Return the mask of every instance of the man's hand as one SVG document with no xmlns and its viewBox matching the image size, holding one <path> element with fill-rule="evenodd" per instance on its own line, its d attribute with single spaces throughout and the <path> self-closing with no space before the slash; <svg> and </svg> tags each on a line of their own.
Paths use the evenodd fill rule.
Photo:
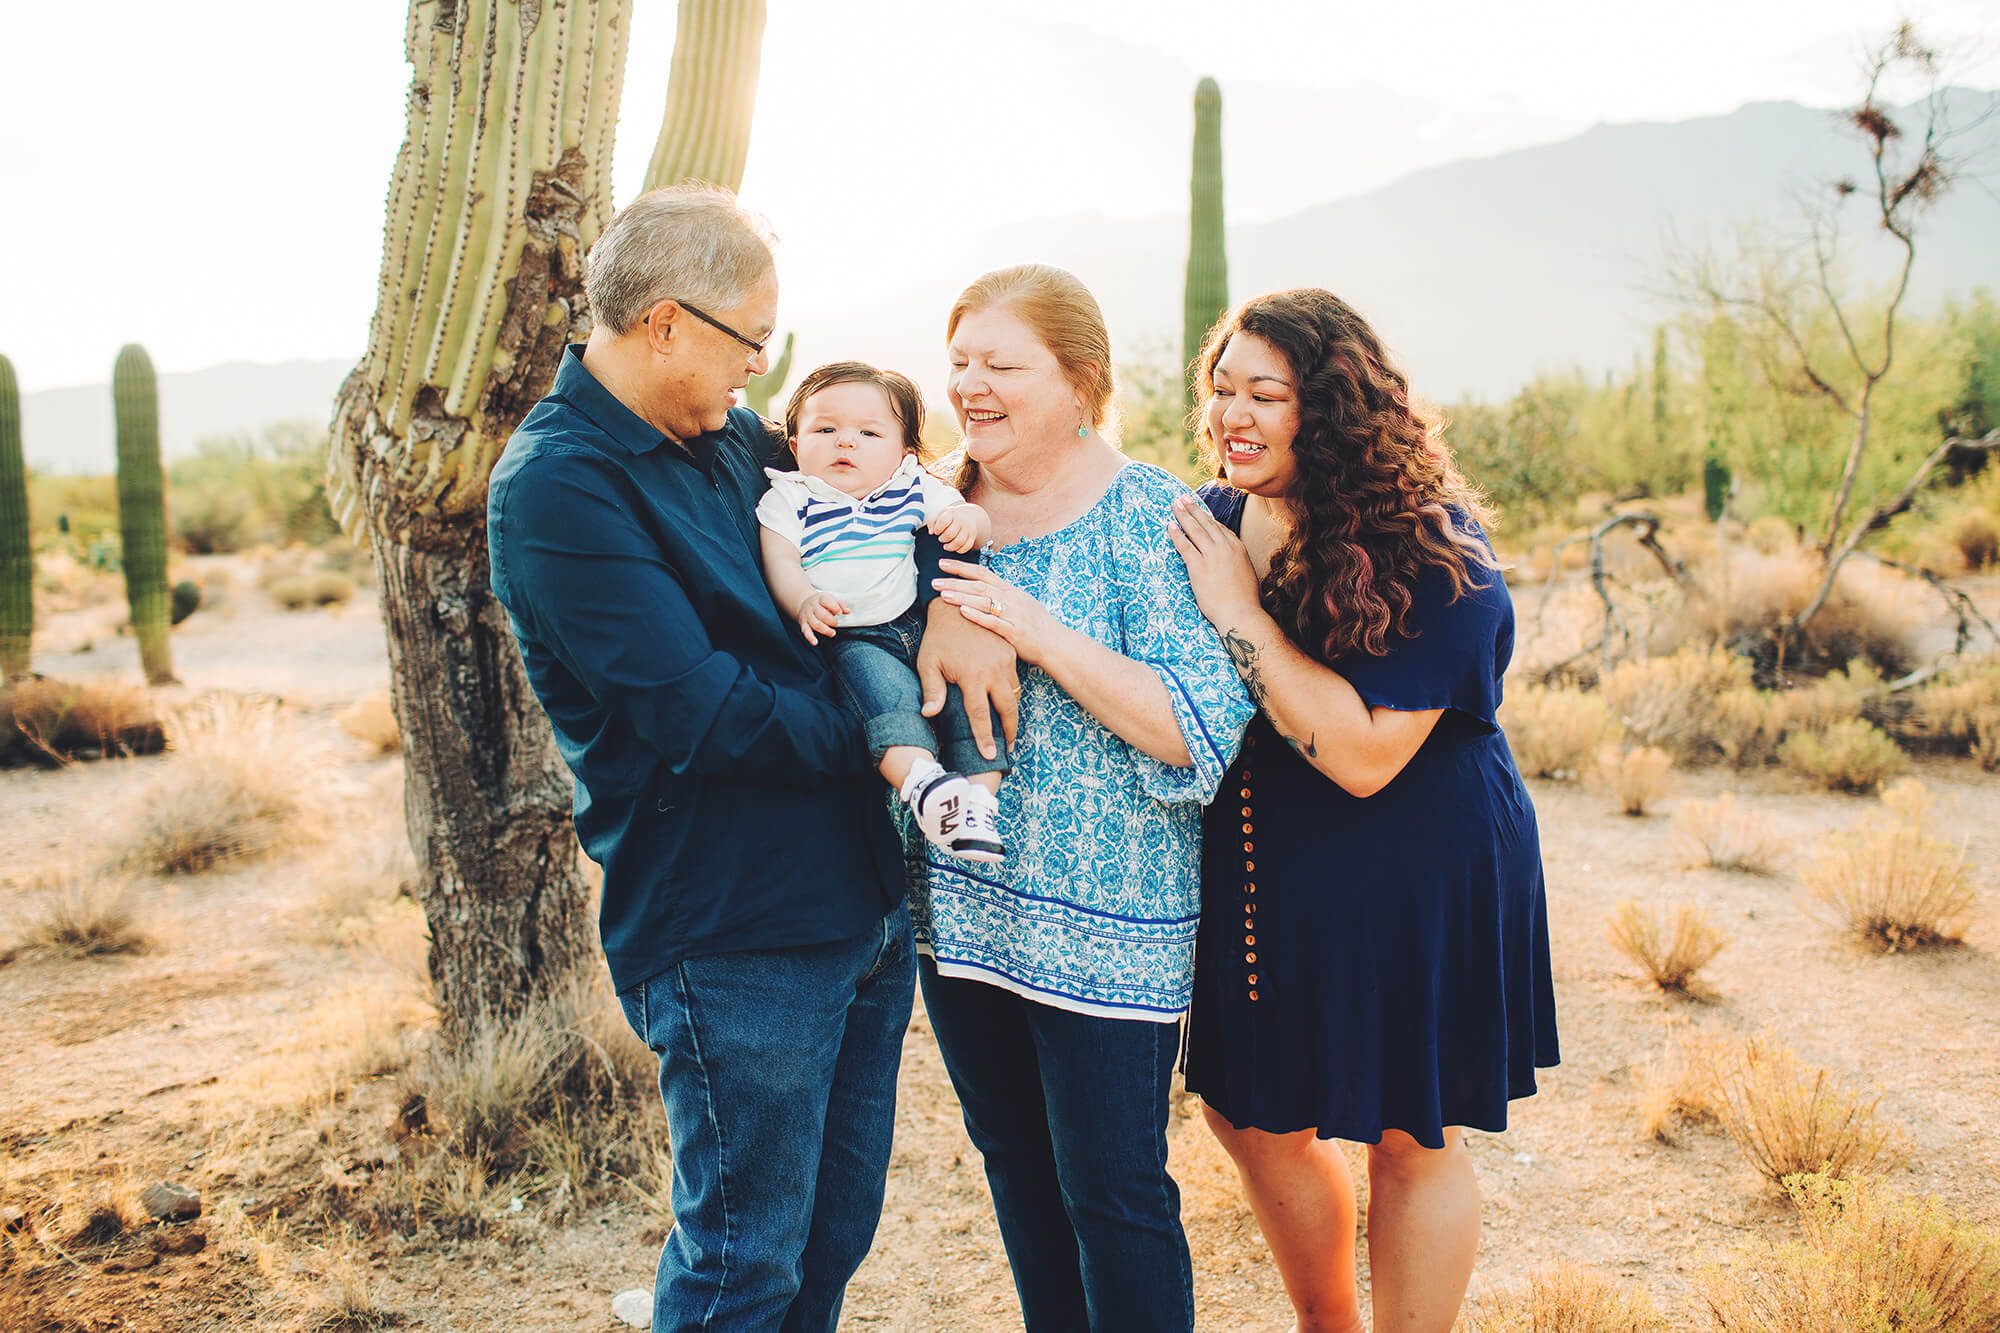
<svg viewBox="0 0 2000 1333">
<path fill-rule="evenodd" d="M 966 620 L 958 608 L 940 597 L 931 603 L 916 666 L 923 692 L 922 715 L 935 717 L 944 705 L 947 684 L 957 684 L 962 692 L 972 734 L 983 756 L 997 757 L 990 716 L 997 711 L 1006 740 L 1011 745 L 1017 736 L 1019 688 L 1014 650 L 999 636 Z"/>
</svg>

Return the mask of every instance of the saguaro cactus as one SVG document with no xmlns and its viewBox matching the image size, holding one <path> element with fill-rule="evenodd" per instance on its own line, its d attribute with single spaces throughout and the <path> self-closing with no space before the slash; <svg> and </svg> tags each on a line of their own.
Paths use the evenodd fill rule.
<svg viewBox="0 0 2000 1333">
<path fill-rule="evenodd" d="M 774 399 L 782 391 L 791 366 L 794 349 L 794 333 L 787 332 L 780 355 L 765 374 L 752 376 L 747 383 L 745 391 L 748 406 L 764 417 L 771 418 Z"/>
<path fill-rule="evenodd" d="M 587 336 L 582 257 L 609 217 L 612 151 L 630 16 L 630 0 L 411 0 L 405 48 L 413 69 L 404 140 L 391 175 L 377 305 L 366 353 L 337 395 L 328 465 L 328 500 L 345 529 L 373 544 L 392 669 L 392 697 L 405 748 L 407 820 L 421 868 L 420 891 L 432 937 L 430 967 L 449 1037 L 486 1015 L 511 1015 L 571 977 L 594 947 L 569 821 L 570 785 L 488 579 L 484 505 L 487 477 L 510 432 L 551 384 L 565 344 Z"/>
<path fill-rule="evenodd" d="M 643 186 L 647 191 L 692 179 L 739 190 L 748 151 L 766 15 L 766 0 L 680 0 L 667 103 Z"/>
<path fill-rule="evenodd" d="M 0 684 L 29 672 L 33 619 L 33 564 L 30 540 L 18 383 L 10 360 L 0 355 Z"/>
<path fill-rule="evenodd" d="M 151 360 L 141 345 L 128 344 L 117 354 L 113 374 L 117 478 L 122 562 L 132 625 L 144 673 L 150 683 L 170 683 L 173 679 L 169 642 L 170 596 L 166 575 L 165 483 L 160 454 L 157 382 Z"/>
<path fill-rule="evenodd" d="M 1227 310 L 1228 302 L 1220 130 L 1221 94 L 1215 79 L 1204 77 L 1197 85 L 1194 98 L 1195 123 L 1192 149 L 1190 239 L 1185 283 L 1183 356 L 1186 409 L 1193 410 L 1193 363 L 1210 329 Z"/>
</svg>

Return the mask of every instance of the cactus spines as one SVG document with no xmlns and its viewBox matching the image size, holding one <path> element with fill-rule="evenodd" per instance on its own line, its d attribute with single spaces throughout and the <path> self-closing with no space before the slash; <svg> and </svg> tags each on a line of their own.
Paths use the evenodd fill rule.
<svg viewBox="0 0 2000 1333">
<path fill-rule="evenodd" d="M 745 393 L 748 405 L 761 416 L 771 418 L 773 401 L 782 390 L 790 370 L 794 349 L 794 334 L 788 331 L 780 355 L 765 374 L 752 376 L 746 385 Z"/>
<path fill-rule="evenodd" d="M 11 361 L 0 355 L 0 685 L 29 673 L 33 620 L 33 563 L 29 526 L 18 385 Z"/>
<path fill-rule="evenodd" d="M 1193 411 L 1193 364 L 1210 329 L 1227 310 L 1228 300 L 1222 178 L 1221 119 L 1221 94 L 1215 79 L 1204 77 L 1197 85 L 1194 98 L 1195 123 L 1192 150 L 1190 236 L 1184 296 L 1183 362 L 1186 410 Z"/>
<path fill-rule="evenodd" d="M 412 0 L 404 43 L 413 70 L 404 137 L 391 175 L 377 301 L 366 354 L 338 394 L 327 475 L 328 503 L 345 532 L 355 537 L 371 513 L 391 527 L 483 514 L 486 477 L 512 429 L 547 389 L 566 343 L 580 339 L 589 327 L 580 292 L 583 254 L 608 219 L 608 181 L 630 13 L 630 0 L 574 0 L 557 6 L 517 0 Z"/>
<path fill-rule="evenodd" d="M 166 574 L 165 488 L 159 441 L 157 380 L 149 356 L 138 344 L 127 344 L 116 356 L 113 375 L 117 483 L 122 561 L 132 625 L 145 676 L 151 684 L 170 683 L 174 680 L 169 647 L 170 597 Z"/>
<path fill-rule="evenodd" d="M 736 191 L 740 186 L 748 151 L 766 15 L 766 0 L 680 0 L 666 109 L 642 187 L 647 191 L 694 179 Z"/>
</svg>

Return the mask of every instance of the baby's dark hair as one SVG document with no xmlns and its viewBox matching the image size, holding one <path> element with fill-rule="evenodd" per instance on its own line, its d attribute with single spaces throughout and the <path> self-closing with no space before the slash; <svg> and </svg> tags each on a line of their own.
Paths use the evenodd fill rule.
<svg viewBox="0 0 2000 1333">
<path fill-rule="evenodd" d="M 844 383 L 867 383 L 875 385 L 883 391 L 903 432 L 906 451 L 916 451 L 921 443 L 924 414 L 922 395 L 911 380 L 898 372 L 881 369 L 860 361 L 840 361 L 820 366 L 807 375 L 790 397 L 784 413 L 784 430 L 787 441 L 796 448 L 800 413 L 805 402 L 814 394 L 829 387 Z"/>
</svg>

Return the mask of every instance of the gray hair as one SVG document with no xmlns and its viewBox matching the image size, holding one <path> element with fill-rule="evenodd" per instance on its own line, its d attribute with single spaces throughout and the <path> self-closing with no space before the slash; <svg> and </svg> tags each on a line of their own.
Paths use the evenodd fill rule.
<svg viewBox="0 0 2000 1333">
<path fill-rule="evenodd" d="M 742 207 L 731 191 L 702 183 L 690 182 L 646 192 L 617 213 L 592 246 L 586 259 L 585 290 L 594 317 L 618 335 L 630 331 L 652 306 L 665 299 L 683 300 L 708 310 L 725 310 L 742 303 L 755 283 L 773 268 L 773 235 L 762 219 Z"/>
</svg>

